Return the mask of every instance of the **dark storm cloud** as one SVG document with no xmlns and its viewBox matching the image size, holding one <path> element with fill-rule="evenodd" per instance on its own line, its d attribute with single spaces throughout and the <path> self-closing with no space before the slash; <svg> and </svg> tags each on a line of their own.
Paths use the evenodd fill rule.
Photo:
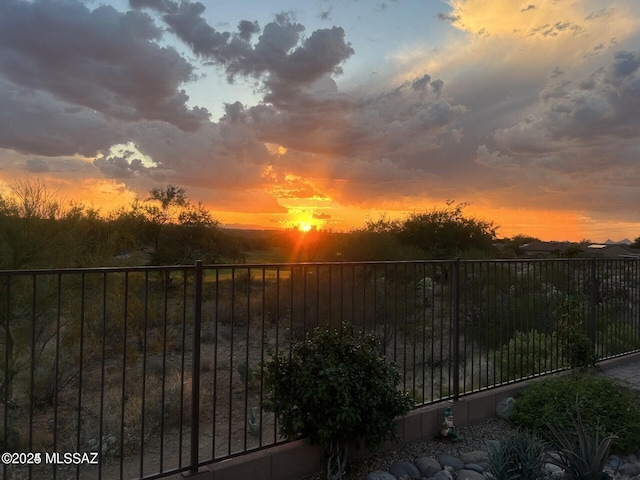
<svg viewBox="0 0 640 480">
<path fill-rule="evenodd" d="M 78 154 L 92 156 L 97 151 L 105 149 L 116 142 L 121 132 L 101 114 L 84 107 L 73 107 L 44 91 L 33 91 L 11 83 L 0 77 L 0 99 L 2 103 L 0 110 L 0 148 L 12 149 L 22 153 L 50 156 Z"/>
<path fill-rule="evenodd" d="M 442 96 L 443 84 L 440 80 L 432 80 L 428 74 L 414 80 L 405 82 L 398 87 L 379 94 L 364 94 L 360 92 L 340 93 L 333 80 L 328 77 L 303 90 L 296 96 L 289 98 L 286 108 L 278 110 L 275 106 L 261 105 L 239 112 L 237 108 L 229 108 L 227 119 L 249 118 L 257 133 L 257 137 L 267 142 L 283 145 L 295 151 L 335 157 L 350 161 L 361 159 L 367 162 L 386 157 L 402 163 L 412 154 L 418 155 L 432 148 L 438 143 L 434 139 L 450 129 L 455 121 L 465 114 L 466 108 Z"/>
<path fill-rule="evenodd" d="M 49 165 L 45 160 L 38 158 L 32 158 L 27 160 L 25 166 L 25 170 L 34 173 L 39 173 L 46 172 L 50 171 Z"/>
<path fill-rule="evenodd" d="M 328 73 L 340 73 L 339 64 L 349 58 L 354 52 L 350 45 L 345 42 L 345 31 L 339 27 L 316 30 L 307 38 L 303 39 L 304 26 L 293 21 L 290 15 L 285 13 L 278 14 L 273 22 L 267 24 L 255 45 L 248 43 L 252 36 L 260 31 L 258 23 L 244 20 L 239 23 L 237 33 L 218 31 L 209 25 L 203 15 L 206 7 L 202 3 L 183 1 L 179 3 L 170 1 L 130 0 L 130 5 L 135 8 L 151 8 L 161 13 L 163 20 L 174 34 L 189 46 L 198 55 L 225 67 L 231 81 L 236 75 L 251 76 L 257 78 L 265 74 L 273 85 L 279 82 L 311 83 Z"/>
<path fill-rule="evenodd" d="M 241 20 L 238 25 L 239 36 L 242 40 L 246 41 L 250 41 L 253 35 L 260 32 L 260 28 L 258 22 L 256 21 L 251 22 L 247 20 Z"/>
<path fill-rule="evenodd" d="M 81 1 L 69 0 L 63 2 L 8 0 L 0 3 L 0 74 L 11 82 L 36 91 L 47 92 L 65 102 L 98 111 L 108 117 L 129 121 L 158 120 L 173 123 L 185 130 L 194 130 L 209 118 L 206 109 L 186 107 L 188 96 L 179 86 L 193 79 L 193 67 L 173 49 L 160 47 L 156 42 L 163 34 L 149 16 L 137 11 L 122 13 L 108 6 L 102 6 L 90 11 Z"/>
<path fill-rule="evenodd" d="M 144 166 L 142 160 L 138 158 L 135 158 L 135 153 L 132 151 L 123 151 L 121 156 L 111 155 L 94 160 L 94 165 L 108 178 L 120 179 L 125 178 L 130 178 L 150 170 Z"/>
<path fill-rule="evenodd" d="M 615 53 L 610 64 L 597 70 L 583 79 L 572 81 L 565 79 L 550 84 L 541 94 L 541 98 L 545 100 L 545 108 L 541 115 L 529 117 L 518 125 L 497 131 L 495 135 L 498 143 L 512 151 L 527 152 L 550 151 L 565 148 L 565 143 L 561 140 L 580 140 L 588 144 L 601 137 L 622 138 L 634 138 L 640 130 L 640 52 L 619 51 Z"/>
<path fill-rule="evenodd" d="M 91 165 L 79 159 L 72 157 L 50 157 L 48 158 L 28 158 L 24 164 L 24 170 L 31 173 L 67 172 L 87 172 L 93 169 Z"/>
</svg>

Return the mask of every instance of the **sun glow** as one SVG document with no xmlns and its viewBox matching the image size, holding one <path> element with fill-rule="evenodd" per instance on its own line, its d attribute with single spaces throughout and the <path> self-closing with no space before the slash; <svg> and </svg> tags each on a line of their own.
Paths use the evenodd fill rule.
<svg viewBox="0 0 640 480">
<path fill-rule="evenodd" d="M 308 222 L 304 222 L 302 221 L 298 223 L 298 230 L 305 233 L 311 231 L 312 229 L 316 227 L 316 226 Z"/>
</svg>

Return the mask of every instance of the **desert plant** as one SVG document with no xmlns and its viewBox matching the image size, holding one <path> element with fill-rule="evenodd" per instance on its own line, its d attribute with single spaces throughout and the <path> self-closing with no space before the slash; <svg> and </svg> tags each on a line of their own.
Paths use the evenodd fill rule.
<svg viewBox="0 0 640 480">
<path fill-rule="evenodd" d="M 613 434 L 601 438 L 598 426 L 594 428 L 584 424 L 578 407 L 576 407 L 576 416 L 572 418 L 572 428 L 568 429 L 550 424 L 547 426 L 555 438 L 555 444 L 558 450 L 554 455 L 549 454 L 547 461 L 558 466 L 564 470 L 567 478 L 578 480 L 604 480 L 610 478 L 608 474 L 604 473 L 603 469 L 613 443 L 617 437 Z"/>
<path fill-rule="evenodd" d="M 265 382 L 267 389 L 266 409 L 275 413 L 278 420 L 280 434 L 290 439 L 304 437 L 323 448 L 328 459 L 327 475 L 341 477 L 348 459 L 347 444 L 363 440 L 366 447 L 377 447 L 386 440 L 394 438 L 396 431 L 394 417 L 406 413 L 413 404 L 409 396 L 396 389 L 401 379 L 396 367 L 381 356 L 378 337 L 354 332 L 352 327 L 346 324 L 336 329 L 315 329 L 312 335 L 308 335 L 305 341 L 292 344 L 290 353 L 281 353 L 266 364 Z"/>
<path fill-rule="evenodd" d="M 503 345 L 500 350 L 501 366 L 501 379 L 506 380 L 511 380 L 523 378 L 562 366 L 559 353 L 557 336 L 553 333 L 547 334 L 533 329 L 527 332 L 517 331 L 507 344 Z"/>
<path fill-rule="evenodd" d="M 575 372 L 571 374 L 548 378 L 533 383 L 519 394 L 511 421 L 517 426 L 539 434 L 550 441 L 555 439 L 546 425 L 551 424 L 558 428 L 573 429 L 571 414 L 579 407 L 582 420 L 588 426 L 598 425 L 600 435 L 618 435 L 612 448 L 623 451 L 637 447 L 637 440 L 640 436 L 640 413 L 634 393 L 614 379 Z"/>
<path fill-rule="evenodd" d="M 581 317 L 581 309 L 578 301 L 569 297 L 562 305 L 560 309 L 560 317 L 556 330 L 560 339 L 571 368 L 582 367 L 582 368 L 594 366 L 597 359 L 596 350 L 595 346 L 586 333 Z"/>
<path fill-rule="evenodd" d="M 495 480 L 513 480 L 517 479 L 528 480 L 534 480 L 542 477 L 544 453 L 547 447 L 546 443 L 534 435 L 525 431 L 518 430 L 498 440 L 488 448 L 490 470 Z"/>
</svg>

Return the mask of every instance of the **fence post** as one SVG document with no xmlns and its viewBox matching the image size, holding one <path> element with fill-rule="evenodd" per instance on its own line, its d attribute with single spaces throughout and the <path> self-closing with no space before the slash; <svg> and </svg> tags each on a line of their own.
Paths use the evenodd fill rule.
<svg viewBox="0 0 640 480">
<path fill-rule="evenodd" d="M 459 390 L 459 370 L 460 366 L 459 357 L 459 332 L 460 310 L 460 293 L 459 289 L 460 285 L 460 258 L 456 257 L 452 264 L 452 283 L 451 287 L 452 291 L 453 315 L 453 396 L 453 401 L 458 401 L 460 393 Z"/>
<path fill-rule="evenodd" d="M 597 286 L 597 277 L 596 273 L 597 261 L 595 257 L 590 260 L 590 277 L 589 300 L 589 311 L 588 336 L 595 347 L 596 344 L 596 322 Z"/>
<path fill-rule="evenodd" d="M 203 265 L 201 260 L 197 260 L 195 264 L 194 275 L 194 314 L 193 337 L 192 366 L 192 376 L 191 425 L 191 448 L 190 475 L 194 475 L 198 473 L 199 454 L 199 416 L 200 378 L 200 351 L 202 308 Z"/>
</svg>

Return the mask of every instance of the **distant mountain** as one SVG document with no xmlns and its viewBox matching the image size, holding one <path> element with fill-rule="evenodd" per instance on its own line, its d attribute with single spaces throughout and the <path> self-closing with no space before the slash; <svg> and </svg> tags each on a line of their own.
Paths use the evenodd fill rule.
<svg viewBox="0 0 640 480">
<path fill-rule="evenodd" d="M 627 238 L 617 242 L 610 239 L 606 240 L 605 244 L 609 245 L 618 244 L 622 244 L 629 245 L 633 243 L 632 241 Z"/>
</svg>

